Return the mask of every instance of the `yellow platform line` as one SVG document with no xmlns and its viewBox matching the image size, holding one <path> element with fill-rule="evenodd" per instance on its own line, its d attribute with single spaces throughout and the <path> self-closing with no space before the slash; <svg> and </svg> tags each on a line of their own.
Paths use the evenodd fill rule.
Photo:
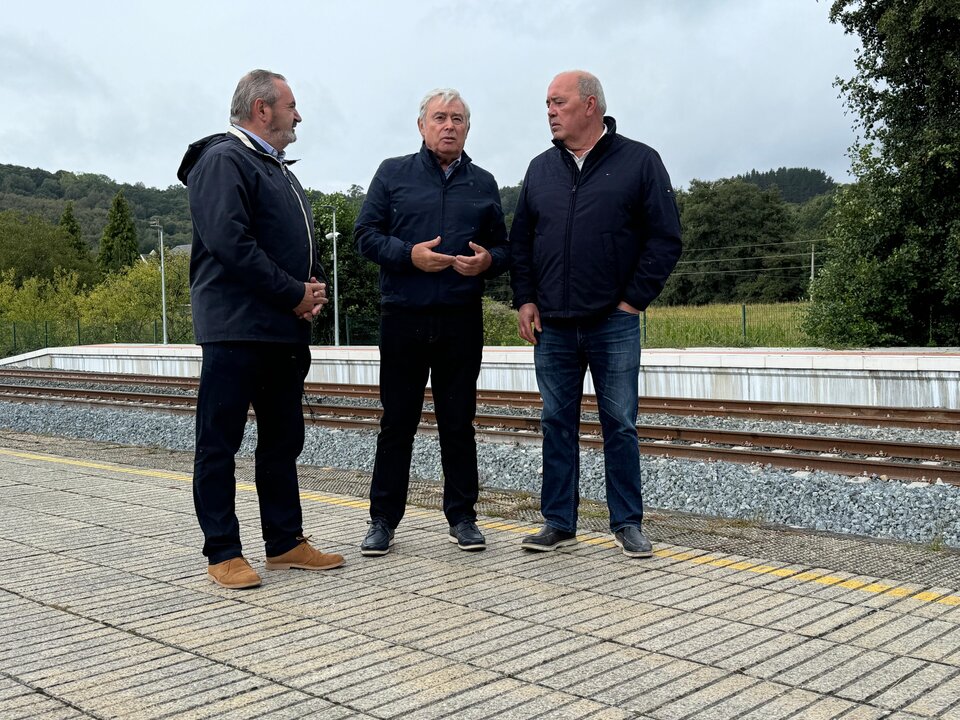
<svg viewBox="0 0 960 720">
<path fill-rule="evenodd" d="M 917 592 L 907 587 L 867 582 L 833 576 L 824 571 L 784 568 L 706 555 L 680 550 L 666 548 L 653 551 L 653 557 L 693 565 L 699 565 L 756 574 L 767 574 L 798 582 L 840 587 L 872 594 L 952 606 L 960 606 L 960 595 L 948 595 L 931 591 Z M 103 470 L 137 476 L 192 482 L 192 474 L 143 469 L 5 449 L 0 448 L 0 455 L 81 468 Z M 329 505 L 367 510 L 369 503 L 365 500 L 344 498 L 310 491 L 301 491 L 300 495 L 302 499 Z M 486 529 L 523 534 L 533 532 L 540 528 L 498 520 L 478 521 L 478 525 Z M 594 535 L 579 535 L 576 540 L 587 545 L 614 548 L 615 544 L 611 539 Z M 237 489 L 246 492 L 256 492 L 255 484 L 237 483 Z M 430 512 L 413 510 L 408 515 L 429 516 Z"/>
</svg>

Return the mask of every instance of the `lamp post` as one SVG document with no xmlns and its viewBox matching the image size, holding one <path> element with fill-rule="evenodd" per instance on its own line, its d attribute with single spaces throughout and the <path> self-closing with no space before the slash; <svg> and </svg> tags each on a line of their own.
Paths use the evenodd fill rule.
<svg viewBox="0 0 960 720">
<path fill-rule="evenodd" d="M 319 207 L 332 210 L 332 218 L 333 232 L 326 235 L 325 238 L 333 241 L 333 289 L 334 311 L 334 336 L 335 346 L 339 346 L 339 323 L 338 300 L 337 261 L 337 239 L 339 235 L 336 230 L 336 207 L 332 205 L 319 205 Z"/>
<path fill-rule="evenodd" d="M 162 319 L 163 345 L 168 344 L 167 317 L 165 281 L 165 267 L 164 256 L 163 233 L 162 227 L 159 218 L 154 218 L 150 223 L 150 227 L 157 228 L 159 236 L 159 250 L 160 256 L 161 278 Z"/>
</svg>

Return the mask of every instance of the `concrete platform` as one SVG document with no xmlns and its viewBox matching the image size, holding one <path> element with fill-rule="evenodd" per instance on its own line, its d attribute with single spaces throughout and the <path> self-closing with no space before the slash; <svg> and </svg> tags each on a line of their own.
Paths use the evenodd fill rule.
<svg viewBox="0 0 960 720">
<path fill-rule="evenodd" d="M 1 718 L 487 718 L 691 719 L 868 718 L 957 720 L 960 716 L 960 577 L 957 554 L 893 544 L 805 535 L 694 518 L 650 518 L 646 529 L 659 543 L 651 560 L 631 560 L 620 554 L 606 534 L 585 530 L 577 547 L 541 556 L 519 550 L 519 537 L 534 526 L 523 520 L 481 517 L 490 547 L 485 553 L 465 554 L 447 541 L 445 522 L 431 502 L 409 507 L 393 553 L 383 558 L 362 558 L 356 548 L 365 530 L 366 501 L 349 492 L 362 478 L 318 468 L 304 468 L 305 526 L 318 546 L 347 555 L 346 567 L 323 573 L 265 571 L 249 464 L 240 467 L 237 501 L 247 555 L 264 576 L 262 588 L 246 591 L 221 590 L 206 579 L 190 492 L 189 454 L 6 434 L 0 436 L 0 710 Z M 739 543 L 754 548 L 740 555 L 717 550 Z M 700 539 L 687 545 L 663 540 L 670 536 Z"/>
<path fill-rule="evenodd" d="M 686 348 L 682 349 L 644 349 L 641 354 L 640 393 L 646 396 L 761 401 L 848 404 L 874 406 L 960 408 L 960 352 L 955 348 L 931 349 L 888 349 L 841 351 L 814 349 L 736 348 Z M 45 349 L 0 360 L 0 365 L 100 372 L 199 377 L 201 353 L 196 345 L 133 345 L 113 344 Z M 313 382 L 375 384 L 379 383 L 379 353 L 377 347 L 313 347 L 313 364 L 306 380 Z M 485 347 L 478 387 L 490 390 L 537 390 L 532 348 L 528 347 Z M 595 393 L 589 372 L 585 380 L 585 393 Z"/>
</svg>

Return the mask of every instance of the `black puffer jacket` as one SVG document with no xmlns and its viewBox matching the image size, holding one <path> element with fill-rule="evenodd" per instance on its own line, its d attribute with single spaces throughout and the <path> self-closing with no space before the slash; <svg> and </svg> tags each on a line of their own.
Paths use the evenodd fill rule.
<svg viewBox="0 0 960 720">
<path fill-rule="evenodd" d="M 604 316 L 623 300 L 641 311 L 660 293 L 681 252 L 679 215 L 668 175 L 657 153 L 648 146 L 617 134 L 614 118 L 606 117 L 607 132 L 588 154 L 581 171 L 561 142 L 532 160 L 525 177 L 510 234 L 511 280 L 516 308 L 533 301 L 543 319 L 578 319 Z"/>
<path fill-rule="evenodd" d="M 422 145 L 419 153 L 385 160 L 375 174 L 355 226 L 355 237 L 360 253 L 380 266 L 380 281 L 383 307 L 421 308 L 463 306 L 480 302 L 485 278 L 492 278 L 506 270 L 509 262 L 503 213 L 496 181 L 490 173 L 474 165 L 466 153 L 447 179 L 432 152 Z M 491 253 L 492 265 L 480 276 L 466 277 L 449 268 L 431 273 L 416 268 L 411 259 L 412 245 L 434 239 L 438 235 L 443 240 L 433 251 L 449 255 L 474 255 L 467 242 L 483 246 Z"/>
<path fill-rule="evenodd" d="M 178 172 L 178 178 L 187 185 L 193 226 L 193 237 L 190 272 L 191 300 L 196 342 L 249 341 L 309 343 L 310 323 L 296 317 L 292 311 L 304 297 L 304 284 L 312 275 L 325 283 L 326 279 L 317 259 L 312 213 L 304 191 L 286 165 L 255 146 L 251 139 L 234 128 L 229 133 L 210 136 L 190 145 Z"/>
</svg>

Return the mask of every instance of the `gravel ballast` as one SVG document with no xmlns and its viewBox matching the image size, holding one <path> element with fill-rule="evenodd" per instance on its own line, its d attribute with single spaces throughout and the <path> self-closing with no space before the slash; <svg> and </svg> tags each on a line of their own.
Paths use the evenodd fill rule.
<svg viewBox="0 0 960 720">
<path fill-rule="evenodd" d="M 641 458 L 645 502 L 649 507 L 768 523 L 960 548 L 960 488 L 942 484 L 910 483 L 864 478 L 848 478 L 820 472 L 801 472 L 720 462 L 708 463 L 679 459 Z M 40 405 L 0 402 L 0 427 L 14 431 L 187 451 L 193 449 L 194 419 L 191 415 L 170 415 L 159 412 L 94 408 L 72 405 Z M 538 493 L 540 489 L 541 452 L 538 444 L 480 442 L 478 448 L 481 483 L 487 487 Z M 376 432 L 308 428 L 300 464 L 370 471 L 373 465 Z M 441 473 L 438 441 L 433 435 L 419 434 L 414 445 L 412 476 L 437 481 Z M 604 501 L 603 457 L 601 451 L 581 451 L 581 496 Z M 240 454 L 252 457 L 256 441 L 256 427 L 249 423 Z M 718 426 L 760 429 L 754 420 L 737 425 L 731 419 L 718 418 Z M 891 440 L 909 441 L 915 431 L 897 430 Z M 783 423 L 763 424 L 764 431 L 780 433 Z M 927 442 L 947 442 L 947 438 L 924 435 Z M 834 431 L 848 433 L 849 426 Z M 699 427 L 706 419 L 698 418 Z"/>
</svg>

